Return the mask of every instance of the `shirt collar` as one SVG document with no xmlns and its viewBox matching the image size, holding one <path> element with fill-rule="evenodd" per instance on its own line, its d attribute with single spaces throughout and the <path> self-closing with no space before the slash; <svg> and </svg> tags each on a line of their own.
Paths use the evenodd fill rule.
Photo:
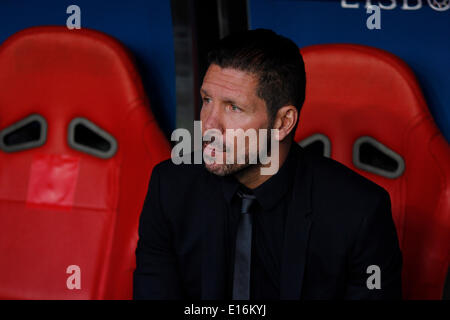
<svg viewBox="0 0 450 320">
<path fill-rule="evenodd" d="M 256 197 L 257 202 L 261 205 L 263 209 L 268 210 L 274 207 L 288 191 L 292 182 L 293 176 L 293 168 L 295 165 L 295 156 L 293 151 L 293 147 L 291 147 L 286 159 L 276 174 L 272 176 L 262 184 L 256 188 L 251 190 L 253 193 Z M 221 178 L 222 187 L 224 196 L 227 202 L 230 203 L 233 197 L 240 188 L 245 192 L 250 190 L 241 184 L 239 182 L 233 175 L 222 177 Z"/>
</svg>

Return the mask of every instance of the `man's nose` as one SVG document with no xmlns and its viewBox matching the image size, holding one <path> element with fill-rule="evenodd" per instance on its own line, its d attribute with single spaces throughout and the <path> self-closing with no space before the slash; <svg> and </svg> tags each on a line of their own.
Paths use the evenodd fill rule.
<svg viewBox="0 0 450 320">
<path fill-rule="evenodd" d="M 219 106 L 215 105 L 213 105 L 207 110 L 208 111 L 204 110 L 206 112 L 202 113 L 203 117 L 202 118 L 202 123 L 203 131 L 206 131 L 210 129 L 216 129 L 221 131 L 219 132 L 222 132 L 221 119 L 221 113 L 219 109 Z"/>
</svg>

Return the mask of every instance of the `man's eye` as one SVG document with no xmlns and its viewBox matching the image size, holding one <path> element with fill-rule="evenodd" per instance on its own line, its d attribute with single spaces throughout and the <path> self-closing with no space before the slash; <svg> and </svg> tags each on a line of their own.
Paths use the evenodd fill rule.
<svg viewBox="0 0 450 320">
<path fill-rule="evenodd" d="M 203 99 L 203 103 L 206 104 L 207 104 L 211 102 L 211 99 L 207 97 L 204 97 Z"/>
<path fill-rule="evenodd" d="M 236 112 L 242 111 L 241 110 L 238 106 L 234 105 L 230 104 L 232 105 L 229 105 L 230 110 Z"/>
</svg>

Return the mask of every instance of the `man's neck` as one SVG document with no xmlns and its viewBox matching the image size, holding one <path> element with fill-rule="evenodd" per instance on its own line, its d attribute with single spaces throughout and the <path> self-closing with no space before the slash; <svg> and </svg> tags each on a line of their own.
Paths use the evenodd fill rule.
<svg viewBox="0 0 450 320">
<path fill-rule="evenodd" d="M 247 188 L 252 189 L 256 188 L 272 177 L 272 175 L 261 175 L 261 167 L 270 167 L 272 163 L 269 163 L 265 165 L 259 164 L 250 166 L 244 170 L 241 171 L 235 174 L 236 179 L 242 184 L 246 186 Z M 289 142 L 284 143 L 280 143 L 279 148 L 279 169 L 283 165 L 288 155 L 292 142 Z"/>
</svg>

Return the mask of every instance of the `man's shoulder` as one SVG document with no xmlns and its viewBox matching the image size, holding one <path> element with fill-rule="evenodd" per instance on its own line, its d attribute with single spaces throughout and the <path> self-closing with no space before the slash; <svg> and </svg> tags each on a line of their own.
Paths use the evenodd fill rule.
<svg viewBox="0 0 450 320">
<path fill-rule="evenodd" d="M 334 226 L 330 229 L 327 229 L 327 233 L 334 229 L 338 234 L 343 230 L 347 230 L 349 235 L 355 233 L 363 220 L 378 216 L 378 208 L 390 208 L 390 197 L 388 192 L 382 187 L 337 161 L 330 158 L 315 155 L 305 152 L 305 159 L 309 159 L 309 166 L 307 166 L 312 173 L 312 190 L 311 199 L 315 218 L 318 225 L 327 226 Z"/>
<path fill-rule="evenodd" d="M 157 164 L 152 170 L 157 173 L 162 181 L 168 182 L 171 184 L 182 184 L 183 181 L 188 182 L 186 181 L 200 180 L 205 178 L 207 173 L 205 168 L 203 164 L 185 163 L 175 164 L 170 158 Z"/>
<path fill-rule="evenodd" d="M 313 185 L 318 189 L 322 191 L 322 196 L 327 196 L 335 198 L 340 198 L 345 201 L 354 200 L 358 197 L 361 202 L 367 202 L 372 203 L 380 201 L 381 198 L 389 198 L 389 194 L 384 188 L 358 173 L 341 163 L 333 159 L 304 151 L 304 156 L 308 159 L 313 172 Z"/>
<path fill-rule="evenodd" d="M 179 222 L 185 221 L 191 217 L 189 213 L 193 211 L 195 204 L 201 204 L 204 197 L 214 186 L 211 182 L 210 178 L 211 174 L 205 169 L 203 164 L 185 163 L 175 164 L 172 159 L 168 159 L 159 163 L 154 167 L 151 179 L 155 179 L 155 183 L 158 183 L 160 201 L 162 206 L 168 217 Z"/>
</svg>

